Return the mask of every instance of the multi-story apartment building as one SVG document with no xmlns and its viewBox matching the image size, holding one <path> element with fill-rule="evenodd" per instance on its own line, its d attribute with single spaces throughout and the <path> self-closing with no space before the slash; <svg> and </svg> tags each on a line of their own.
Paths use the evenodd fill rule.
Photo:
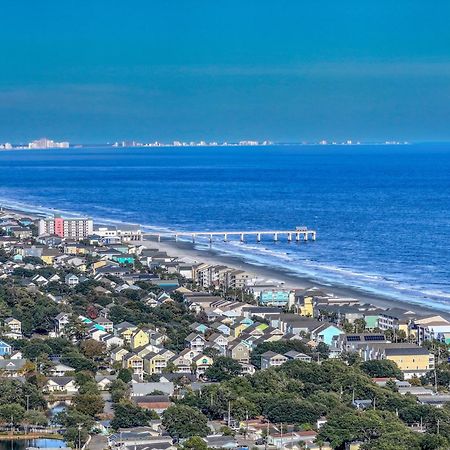
<svg viewBox="0 0 450 450">
<path fill-rule="evenodd" d="M 39 222 L 39 235 L 47 234 L 52 235 L 56 235 L 62 238 L 67 238 L 77 240 L 82 240 L 93 234 L 93 220 L 89 218 L 71 218 L 53 217 L 55 218 L 41 219 Z"/>
</svg>

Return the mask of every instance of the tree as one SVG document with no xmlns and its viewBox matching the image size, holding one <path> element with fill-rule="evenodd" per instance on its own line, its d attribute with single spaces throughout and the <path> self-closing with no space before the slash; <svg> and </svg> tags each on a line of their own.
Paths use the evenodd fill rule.
<svg viewBox="0 0 450 450">
<path fill-rule="evenodd" d="M 68 324 L 64 327 L 64 334 L 68 336 L 72 340 L 74 339 L 79 341 L 85 338 L 87 334 L 87 330 L 88 328 L 86 324 L 81 321 L 78 317 L 72 315 L 69 320 Z"/>
<path fill-rule="evenodd" d="M 130 369 L 125 368 L 121 368 L 118 373 L 117 379 L 121 380 L 125 383 L 127 383 L 131 382 L 132 378 L 132 373 Z"/>
<path fill-rule="evenodd" d="M 80 348 L 83 354 L 88 358 L 93 359 L 97 359 L 105 356 L 106 346 L 104 343 L 97 341 L 93 339 L 89 339 L 81 341 Z"/>
<path fill-rule="evenodd" d="M 15 403 L 10 404 L 6 404 L 0 405 L 0 420 L 4 422 L 12 422 L 16 424 L 20 423 L 24 418 L 25 414 L 25 408 L 19 404 Z"/>
<path fill-rule="evenodd" d="M 111 399 L 113 403 L 118 403 L 122 400 L 128 397 L 129 391 L 128 385 L 120 379 L 115 379 L 110 385 L 109 390 L 111 394 Z"/>
<path fill-rule="evenodd" d="M 183 445 L 183 449 L 190 450 L 208 450 L 208 447 L 206 442 L 199 436 L 193 436 L 186 440 Z"/>
<path fill-rule="evenodd" d="M 77 424 L 77 426 L 73 426 L 67 427 L 64 433 L 64 437 L 65 441 L 72 444 L 72 447 L 77 448 L 79 447 L 79 444 L 83 445 L 86 443 L 89 436 L 89 433 L 87 429 L 83 427 L 84 428 L 79 429 Z"/>
<path fill-rule="evenodd" d="M 34 385 L 28 382 L 22 383 L 19 381 L 12 379 L 5 379 L 3 378 L 0 383 L 0 405 L 5 405 L 18 404 L 24 408 L 27 406 L 27 397 L 28 399 L 28 404 L 29 408 L 42 408 L 46 406 L 46 403 L 40 390 Z"/>
<path fill-rule="evenodd" d="M 75 409 L 83 414 L 93 417 L 103 412 L 105 402 L 101 396 L 97 394 L 90 394 L 92 393 L 82 394 L 78 393 L 73 397 L 73 402 Z"/>
<path fill-rule="evenodd" d="M 340 408 L 335 410 L 329 415 L 327 423 L 321 428 L 318 437 L 329 442 L 333 448 L 341 448 L 346 444 L 356 441 L 364 442 L 362 448 L 366 450 L 388 450 L 403 449 L 420 450 L 419 444 L 420 436 L 416 433 L 412 432 L 392 413 L 376 410 L 358 411 Z"/>
<path fill-rule="evenodd" d="M 214 360 L 213 364 L 205 370 L 205 376 L 210 380 L 214 382 L 218 382 L 227 380 L 237 376 L 240 374 L 242 369 L 240 364 L 235 360 L 231 358 L 222 356 Z"/>
<path fill-rule="evenodd" d="M 91 360 L 85 357 L 77 351 L 71 351 L 64 355 L 61 359 L 62 363 L 74 368 L 77 371 L 90 371 L 94 373 L 96 372 L 97 368 L 96 364 Z"/>
<path fill-rule="evenodd" d="M 70 409 L 65 410 L 55 416 L 54 422 L 60 424 L 65 427 L 69 428 L 71 427 L 75 428 L 80 424 L 84 429 L 90 430 L 94 424 L 94 420 L 91 416 L 84 414 L 77 410 L 72 407 L 68 408 Z"/>
<path fill-rule="evenodd" d="M 45 426 L 48 424 L 48 420 L 46 416 L 43 412 L 35 410 L 31 410 L 26 412 L 25 413 L 23 421 L 28 424 L 43 426 Z"/>
<path fill-rule="evenodd" d="M 354 327 L 354 332 L 357 333 L 362 333 L 365 331 L 366 327 L 366 322 L 364 318 L 358 318 L 360 319 L 355 319 L 353 323 Z"/>
<path fill-rule="evenodd" d="M 289 398 L 276 398 L 268 402 L 266 409 L 265 414 L 272 423 L 298 423 L 302 424 L 306 423 L 311 424 L 315 423 L 324 411 L 323 411 L 315 405 L 305 400 L 301 400 Z"/>
<path fill-rule="evenodd" d="M 78 392 L 81 394 L 86 394 L 99 395 L 99 390 L 96 382 L 94 380 L 92 381 L 88 381 L 80 385 Z"/>
<path fill-rule="evenodd" d="M 197 409 L 184 405 L 175 405 L 168 408 L 163 414 L 162 424 L 169 434 L 171 436 L 175 438 L 187 438 L 195 436 L 207 436 L 209 429 L 207 425 L 207 417 Z"/>
<path fill-rule="evenodd" d="M 362 371 L 372 377 L 390 377 L 398 379 L 403 379 L 403 375 L 401 371 L 395 362 L 385 359 L 383 360 L 376 360 L 366 361 L 361 364 Z"/>
<path fill-rule="evenodd" d="M 113 429 L 137 427 L 142 426 L 147 426 L 150 420 L 158 418 L 158 415 L 153 411 L 144 409 L 128 401 L 122 401 L 114 405 L 114 417 L 111 423 Z"/>
<path fill-rule="evenodd" d="M 24 346 L 22 350 L 23 356 L 27 359 L 35 359 L 43 354 L 50 355 L 53 353 L 51 347 L 44 342 L 40 340 L 31 340 L 28 344 Z"/>
</svg>

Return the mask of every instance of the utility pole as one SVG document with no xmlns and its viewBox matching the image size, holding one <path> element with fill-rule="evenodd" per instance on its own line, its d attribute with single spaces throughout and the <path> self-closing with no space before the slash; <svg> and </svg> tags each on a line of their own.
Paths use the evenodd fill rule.
<svg viewBox="0 0 450 450">
<path fill-rule="evenodd" d="M 232 426 L 231 425 L 231 402 L 229 399 L 228 404 L 228 427 Z"/>
<path fill-rule="evenodd" d="M 246 411 L 246 425 L 245 434 L 245 438 L 247 438 L 249 425 L 248 422 L 249 419 L 248 414 L 248 408 Z"/>
<path fill-rule="evenodd" d="M 283 423 L 280 424 L 281 445 L 281 450 L 283 449 Z"/>
<path fill-rule="evenodd" d="M 26 397 L 26 411 L 29 412 L 29 402 L 30 394 L 27 394 Z M 25 434 L 28 434 L 28 423 L 26 423 L 25 426 Z"/>
</svg>

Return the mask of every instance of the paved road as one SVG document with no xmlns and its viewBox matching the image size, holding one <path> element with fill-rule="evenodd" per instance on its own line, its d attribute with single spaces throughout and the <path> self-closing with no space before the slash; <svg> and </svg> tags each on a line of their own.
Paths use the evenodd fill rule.
<svg viewBox="0 0 450 450">
<path fill-rule="evenodd" d="M 88 450 L 103 450 L 107 448 L 108 448 L 108 442 L 106 436 L 100 435 L 93 435 L 91 440 L 87 447 Z"/>
<path fill-rule="evenodd" d="M 107 392 L 102 392 L 101 395 L 105 402 L 104 413 L 105 415 L 112 416 L 114 412 L 112 407 L 111 394 Z"/>
</svg>

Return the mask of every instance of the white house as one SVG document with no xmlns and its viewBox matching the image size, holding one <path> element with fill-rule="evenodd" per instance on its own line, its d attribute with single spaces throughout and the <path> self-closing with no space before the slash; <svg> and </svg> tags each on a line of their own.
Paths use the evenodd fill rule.
<svg viewBox="0 0 450 450">
<path fill-rule="evenodd" d="M 58 376 L 54 377 L 49 377 L 46 385 L 45 390 L 50 393 L 58 393 L 75 394 L 78 392 L 78 388 L 73 377 Z"/>
</svg>

